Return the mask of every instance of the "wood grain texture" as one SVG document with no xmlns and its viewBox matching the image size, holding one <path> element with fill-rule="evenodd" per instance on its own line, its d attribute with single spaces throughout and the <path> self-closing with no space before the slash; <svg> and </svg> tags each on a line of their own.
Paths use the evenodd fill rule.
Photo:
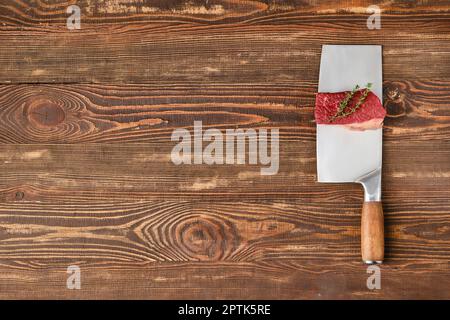
<svg viewBox="0 0 450 320">
<path fill-rule="evenodd" d="M 450 299 L 450 8 L 447 1 L 374 1 L 362 0 L 334 1 L 140 0 L 58 1 L 0 0 L 0 298 L 53 299 L 121 298 L 168 299 L 274 299 L 366 299 L 371 298 Z M 385 216 L 386 256 L 382 271 L 382 290 L 366 289 L 367 269 L 360 261 L 360 226 L 363 191 L 357 184 L 316 184 L 315 129 L 313 114 L 321 45 L 333 43 L 383 44 L 384 104 L 388 112 L 384 129 L 383 162 L 383 203 Z M 201 120 L 205 128 L 280 128 L 280 172 L 275 176 L 260 176 L 260 165 L 174 165 L 170 159 L 172 130 L 179 128 L 192 130 L 193 120 Z M 65 8 L 77 3 L 82 9 L 82 30 L 67 31 Z M 377 4 L 382 10 L 382 30 L 366 30 L 366 6 Z M 66 290 L 67 266 L 79 265 L 82 273 L 82 290 Z"/>
<path fill-rule="evenodd" d="M 204 201 L 74 202 L 55 205 L 28 202 L 1 205 L 0 212 L 2 269 L 11 271 L 1 275 L 3 287 L 13 291 L 1 290 L 2 297 L 20 296 L 25 297 L 76 297 L 91 298 L 100 293 L 103 297 L 152 298 L 195 297 L 246 298 L 250 297 L 272 298 L 275 290 L 283 298 L 302 297 L 306 298 L 411 297 L 412 289 L 416 298 L 448 298 L 448 279 L 443 272 L 448 267 L 449 243 L 448 221 L 446 217 L 449 207 L 447 202 L 441 212 L 410 200 L 394 206 L 387 202 L 385 210 L 396 213 L 387 216 L 387 264 L 383 266 L 383 291 L 371 292 L 365 288 L 365 268 L 360 263 L 359 204 L 350 203 L 346 213 L 336 211 L 335 200 L 318 198 L 306 204 L 303 200 L 243 202 Z M 83 290 L 78 294 L 65 289 L 65 269 L 72 264 L 80 265 L 83 277 Z M 27 290 L 15 291 L 30 285 L 36 286 L 32 293 Z M 432 285 L 433 289 L 426 292 L 419 291 Z"/>
<path fill-rule="evenodd" d="M 381 264 L 384 259 L 384 241 L 385 236 L 384 231 L 384 222 L 383 207 L 381 201 L 372 201 L 370 202 L 364 202 L 362 207 L 361 226 L 361 251 L 362 261 L 368 264 Z"/>
<path fill-rule="evenodd" d="M 335 1 L 331 0 L 291 0 L 287 1 L 279 0 L 262 0 L 258 1 L 238 0 L 124 0 L 73 0 L 65 1 L 53 0 L 39 1 L 27 0 L 15 1 L 1 0 L 0 5 L 1 15 L 3 26 L 34 27 L 38 25 L 45 27 L 58 26 L 65 26 L 67 18 L 66 9 L 69 5 L 76 5 L 80 7 L 84 23 L 89 27 L 108 24 L 115 24 L 120 25 L 131 22 L 138 23 L 161 22 L 206 24 L 207 23 L 226 23 L 237 22 L 258 23 L 282 19 L 286 19 L 299 14 L 307 16 L 317 15 L 358 14 L 366 14 L 366 8 L 372 5 L 378 5 L 382 10 L 384 14 L 408 14 L 412 15 L 437 14 L 445 15 L 450 12 L 447 0 L 421 1 L 399 0 L 390 1 L 352 0 Z"/>
<path fill-rule="evenodd" d="M 2 122 L 0 129 L 0 143 L 46 144 L 77 143 L 169 142 L 172 131 L 177 128 L 192 128 L 194 120 L 202 121 L 205 128 L 281 128 L 281 141 L 315 141 L 315 128 L 313 112 L 317 82 L 297 81 L 273 84 L 185 85 L 181 84 L 159 85 L 0 85 L 0 118 Z M 450 141 L 450 80 L 438 81 L 384 81 L 384 100 L 388 113 L 385 123 L 384 137 L 387 142 L 402 140 L 411 142 L 435 140 Z"/>
<path fill-rule="evenodd" d="M 242 197 L 256 199 L 287 199 L 300 197 L 306 202 L 313 198 L 331 196 L 343 202 L 347 199 L 357 200 L 358 206 L 362 198 L 362 189 L 356 185 L 330 185 L 316 183 L 315 142 L 283 142 L 280 146 L 280 166 L 278 174 L 271 176 L 260 176 L 260 165 L 174 165 L 170 159 L 170 154 L 172 147 L 169 143 L 161 144 L 126 144 L 121 146 L 112 144 L 60 145 L 0 145 L 0 196 L 5 201 L 15 200 L 17 191 L 23 193 L 20 200 L 49 201 L 60 199 L 65 201 L 75 197 L 87 200 L 99 197 L 103 199 L 197 199 L 215 197 L 237 200 Z M 430 199 L 449 196 L 450 150 L 450 142 L 432 143 L 426 142 L 406 144 L 384 144 L 383 178 L 384 196 L 389 197 L 395 196 L 403 198 L 414 197 Z M 411 154 L 415 154 L 415 158 L 411 161 Z"/>
<path fill-rule="evenodd" d="M 332 28 L 320 21 L 306 25 L 300 20 L 294 20 L 291 25 L 236 26 L 232 28 L 211 26 L 202 27 L 184 26 L 168 32 L 154 32 L 150 29 L 119 32 L 113 29 L 69 33 L 63 30 L 58 32 L 20 31 L 0 31 L 0 40 L 4 46 L 0 54 L 1 69 L 0 74 L 1 83 L 151 83 L 156 80 L 160 83 L 278 83 L 287 80 L 299 80 L 315 81 L 322 44 L 380 44 L 386 47 L 384 51 L 384 76 L 389 80 L 416 79 L 445 80 L 450 72 L 450 55 L 443 44 L 450 41 L 450 19 L 436 19 L 435 25 L 427 31 L 422 22 L 406 22 L 402 27 L 413 32 L 403 35 L 394 31 L 399 27 L 394 17 L 390 26 L 387 19 L 382 30 L 369 34 L 365 26 L 365 15 L 356 23 L 344 17 L 337 20 Z M 427 64 L 420 59 L 427 55 Z M 437 45 L 429 47 L 430 40 Z"/>
<path fill-rule="evenodd" d="M 306 266 L 303 260 L 297 263 L 293 260 L 288 263 L 289 268 L 274 270 L 267 266 L 260 266 L 250 263 L 189 263 L 173 264 L 167 263 L 154 266 L 144 265 L 134 268 L 92 269 L 83 269 L 83 280 L 85 285 L 82 290 L 67 290 L 64 286 L 67 276 L 65 266 L 28 270 L 20 269 L 14 271 L 14 277 L 10 274 L 2 272 L 0 278 L 3 284 L 2 291 L 4 297 L 21 297 L 25 299 L 59 299 L 63 297 L 67 299 L 97 299 L 101 297 L 108 299 L 175 299 L 191 299 L 195 296 L 199 299 L 266 299 L 291 299 L 295 298 L 314 299 L 405 299 L 413 297 L 417 299 L 448 299 L 448 273 L 428 267 L 428 271 L 408 271 L 404 264 L 393 268 L 383 266 L 383 291 L 368 291 L 366 285 L 367 276 L 366 268 L 360 264 L 336 263 L 331 266 L 325 266 L 319 263 Z"/>
<path fill-rule="evenodd" d="M 384 46 L 384 76 L 390 81 L 427 79 L 434 80 L 447 80 L 450 73 L 450 54 L 444 45 L 450 41 L 450 14 L 444 4 L 433 6 L 417 6 L 425 9 L 426 13 L 413 14 L 414 6 L 403 15 L 395 13 L 395 8 L 408 7 L 404 0 L 391 8 L 386 8 L 382 18 L 382 29 L 369 31 L 366 25 L 368 15 L 365 11 L 365 7 L 344 5 L 330 10 L 333 2 L 329 1 L 327 6 L 316 8 L 316 12 L 302 11 L 304 2 L 294 2 L 294 10 L 285 14 L 270 10 L 261 17 L 250 18 L 246 16 L 248 6 L 266 8 L 267 5 L 252 1 L 228 1 L 245 16 L 243 20 L 224 19 L 221 23 L 206 21 L 202 23 L 191 21 L 173 22 L 165 20 L 134 21 L 133 14 L 121 14 L 130 19 L 119 19 L 120 15 L 111 14 L 116 23 L 86 25 L 81 30 L 69 31 L 64 23 L 54 24 L 45 20 L 51 18 L 46 11 L 64 13 L 62 4 L 48 5 L 44 9 L 24 10 L 21 4 L 18 9 L 11 5 L 0 6 L 0 15 L 11 17 L 11 11 L 21 27 L 9 26 L 9 22 L 0 28 L 0 41 L 3 45 L 0 55 L 0 83 L 168 83 L 279 83 L 286 80 L 297 81 L 316 81 L 321 48 L 322 44 L 376 44 Z M 32 14 L 45 15 L 44 22 L 28 19 Z M 21 26 L 21 20 L 30 21 L 31 27 Z M 175 13 L 170 16 L 176 20 L 184 15 Z M 113 0 L 106 2 L 111 5 L 121 1 Z M 147 18 L 152 19 L 153 15 L 149 14 Z M 134 1 L 126 0 L 129 5 Z M 426 64 L 422 59 L 426 55 Z"/>
</svg>

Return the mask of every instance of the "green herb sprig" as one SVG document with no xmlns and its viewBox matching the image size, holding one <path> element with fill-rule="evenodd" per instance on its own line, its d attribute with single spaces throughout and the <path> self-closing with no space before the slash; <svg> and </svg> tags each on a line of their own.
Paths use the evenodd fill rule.
<svg viewBox="0 0 450 320">
<path fill-rule="evenodd" d="M 332 121 L 336 119 L 336 117 L 344 112 L 348 104 L 353 97 L 356 92 L 359 88 L 359 85 L 356 85 L 353 89 L 352 91 L 347 93 L 346 96 L 339 104 L 338 110 L 334 116 L 330 118 L 330 121 Z"/>
<path fill-rule="evenodd" d="M 330 122 L 332 122 L 337 119 L 340 118 L 346 117 L 352 114 L 358 110 L 362 105 L 366 99 L 370 91 L 371 91 L 372 83 L 368 83 L 364 92 L 361 96 L 358 101 L 353 108 L 346 112 L 345 111 L 349 103 L 358 89 L 359 89 L 359 85 L 356 85 L 351 92 L 347 93 L 346 97 L 341 101 L 335 115 L 330 118 Z"/>
</svg>

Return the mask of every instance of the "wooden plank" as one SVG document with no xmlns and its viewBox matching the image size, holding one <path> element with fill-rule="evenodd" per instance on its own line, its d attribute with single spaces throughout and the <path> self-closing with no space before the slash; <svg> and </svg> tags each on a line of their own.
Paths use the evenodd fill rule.
<svg viewBox="0 0 450 320">
<path fill-rule="evenodd" d="M 307 203 L 301 200 L 244 202 L 204 201 L 153 201 L 121 202 L 113 201 L 67 202 L 63 204 L 22 202 L 0 205 L 0 258 L 2 262 L 0 281 L 0 297 L 5 298 L 188 298 L 300 298 L 448 298 L 450 242 L 448 214 L 450 208 L 447 199 L 435 199 L 434 205 L 441 204 L 441 210 L 413 198 L 402 202 L 387 203 L 387 265 L 382 267 L 383 290 L 369 291 L 366 287 L 366 267 L 359 263 L 359 209 L 354 205 L 344 214 L 336 210 L 336 203 L 319 201 Z M 65 289 L 66 269 L 70 265 L 78 265 L 82 272 L 82 290 L 75 292 Z"/>
<path fill-rule="evenodd" d="M 29 30 L 0 29 L 0 40 L 2 47 L 0 54 L 0 83 L 161 83 L 207 84 L 216 83 L 279 83 L 285 81 L 316 81 L 322 44 L 379 44 L 384 46 L 384 77 L 391 81 L 407 79 L 414 80 L 429 79 L 434 80 L 447 79 L 450 72 L 450 54 L 448 48 L 450 41 L 450 16 L 420 16 L 416 19 L 405 19 L 394 16 L 383 17 L 383 27 L 379 30 L 369 31 L 366 25 L 367 15 L 332 15 L 328 16 L 313 16 L 308 19 L 294 17 L 274 23 L 252 24 L 254 23 L 198 26 L 185 24 L 172 28 L 134 25 L 118 28 L 112 27 L 73 31 L 61 27 L 57 30 L 41 28 Z M 399 33 L 399 28 L 409 31 Z"/>
<path fill-rule="evenodd" d="M 368 7 L 375 4 L 379 6 L 384 14 L 406 14 L 411 15 L 432 13 L 444 15 L 450 11 L 446 0 L 432 1 L 419 1 L 397 0 L 379 3 L 369 0 L 320 0 L 293 1 L 273 0 L 254 1 L 212 0 L 208 1 L 200 0 L 162 0 L 83 0 L 62 2 L 55 0 L 40 1 L 26 0 L 16 1 L 0 0 L 0 16 L 4 25 L 10 26 L 33 27 L 50 26 L 54 25 L 58 26 L 65 25 L 67 19 L 66 8 L 74 3 L 80 7 L 82 15 L 83 23 L 89 26 L 103 24 L 121 24 L 133 22 L 150 22 L 195 23 L 199 24 L 237 22 L 249 21 L 254 22 L 264 22 L 276 19 L 285 19 L 294 14 L 365 14 Z"/>
<path fill-rule="evenodd" d="M 286 141 L 281 143 L 278 174 L 262 176 L 260 164 L 249 165 L 247 156 L 246 164 L 222 165 L 176 165 L 171 161 L 170 154 L 173 146 L 168 143 L 140 144 L 34 145 L 0 145 L 0 198 L 4 201 L 30 200 L 35 201 L 51 201 L 57 198 L 63 201 L 74 199 L 193 199 L 217 197 L 236 200 L 242 197 L 257 199 L 288 199 L 295 197 L 308 201 L 312 199 L 331 197 L 345 202 L 346 195 L 350 195 L 359 202 L 362 197 L 362 190 L 357 185 L 329 185 L 316 183 L 316 173 L 315 142 Z M 420 198 L 429 199 L 449 195 L 450 157 L 450 142 L 443 141 L 434 143 L 416 141 L 408 143 L 384 143 L 383 182 L 386 197 L 411 197 L 413 192 Z"/>
<path fill-rule="evenodd" d="M 44 265 L 59 262 L 83 260 L 83 265 L 91 267 L 107 262 L 127 267 L 142 263 L 182 262 L 186 261 L 261 262 L 275 260 L 282 264 L 283 259 L 307 260 L 312 263 L 335 257 L 324 264 L 359 260 L 359 237 L 360 205 L 350 201 L 345 215 L 332 201 L 326 200 L 321 204 L 317 199 L 305 204 L 301 199 L 227 202 L 215 199 L 204 201 L 142 201 L 135 202 L 101 201 L 54 203 L 40 203 L 26 202 L 1 204 L 0 210 L 2 248 L 1 253 L 3 265 L 19 267 L 18 261 L 33 261 Z M 442 268 L 450 255 L 449 243 L 450 239 L 447 216 L 449 205 L 442 197 L 434 202 L 442 207 L 427 207 L 419 198 L 414 207 L 409 199 L 400 204 L 386 203 L 388 253 L 387 258 L 390 266 L 413 261 L 435 264 L 437 268 Z M 422 232 L 424 224 L 429 232 Z M 278 264 L 272 261 L 274 267 Z"/>
<path fill-rule="evenodd" d="M 306 268 L 300 263 L 286 261 L 283 271 L 272 270 L 269 265 L 259 266 L 241 263 L 228 264 L 218 263 L 189 263 L 153 266 L 143 265 L 138 268 L 81 268 L 81 290 L 66 290 L 67 266 L 44 268 L 37 266 L 32 270 L 16 269 L 13 274 L 9 268 L 0 268 L 1 298 L 18 299 L 207 299 L 294 299 L 448 299 L 449 273 L 430 269 L 426 271 L 403 271 L 403 266 L 392 268 L 386 265 L 382 267 L 382 290 L 368 291 L 366 285 L 367 275 L 365 266 L 357 263 L 337 263 L 326 268 L 313 264 Z"/>
<path fill-rule="evenodd" d="M 281 141 L 294 141 L 310 143 L 315 140 L 315 128 L 313 112 L 317 82 L 294 81 L 274 84 L 185 85 L 181 84 L 159 85 L 0 85 L 0 121 L 0 143 L 6 144 L 117 143 L 133 142 L 146 143 L 150 142 L 169 143 L 172 132 L 178 128 L 192 128 L 194 121 L 202 121 L 205 128 L 280 128 Z M 385 81 L 384 86 L 385 95 L 384 100 L 388 113 L 384 130 L 384 142 L 409 141 L 450 140 L 450 110 L 448 100 L 450 93 L 450 81 L 423 81 Z"/>
</svg>

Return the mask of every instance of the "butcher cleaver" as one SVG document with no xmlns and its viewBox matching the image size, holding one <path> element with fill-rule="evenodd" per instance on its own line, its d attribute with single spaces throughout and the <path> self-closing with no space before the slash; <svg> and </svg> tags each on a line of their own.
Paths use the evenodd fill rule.
<svg viewBox="0 0 450 320">
<path fill-rule="evenodd" d="M 384 256 L 384 225 L 381 198 L 382 137 L 382 128 L 359 131 L 349 129 L 343 125 L 317 124 L 317 164 L 318 182 L 331 183 L 356 182 L 362 184 L 364 191 L 364 201 L 362 209 L 361 226 L 361 248 L 362 260 L 368 264 L 382 263 Z M 372 91 L 382 102 L 382 46 L 368 45 L 323 45 L 322 50 L 318 92 L 328 93 L 350 91 L 358 84 L 363 89 L 368 83 L 372 83 Z"/>
</svg>

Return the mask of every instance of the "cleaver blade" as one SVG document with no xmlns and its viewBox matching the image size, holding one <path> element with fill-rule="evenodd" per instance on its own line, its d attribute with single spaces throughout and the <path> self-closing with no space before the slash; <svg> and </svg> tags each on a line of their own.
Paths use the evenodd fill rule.
<svg viewBox="0 0 450 320">
<path fill-rule="evenodd" d="M 341 125 L 331 125 L 317 124 L 317 172 L 318 182 L 332 183 L 351 182 L 357 182 L 362 184 L 365 192 L 361 228 L 362 226 L 362 241 L 361 245 L 363 261 L 368 264 L 381 263 L 384 257 L 384 237 L 383 216 L 381 202 L 382 135 L 382 128 L 371 130 L 357 131 L 349 129 Z M 363 89 L 368 83 L 372 83 L 372 91 L 382 102 L 382 47 L 374 45 L 324 45 L 322 49 L 318 93 L 327 93 L 350 91 L 358 84 Z"/>
</svg>

